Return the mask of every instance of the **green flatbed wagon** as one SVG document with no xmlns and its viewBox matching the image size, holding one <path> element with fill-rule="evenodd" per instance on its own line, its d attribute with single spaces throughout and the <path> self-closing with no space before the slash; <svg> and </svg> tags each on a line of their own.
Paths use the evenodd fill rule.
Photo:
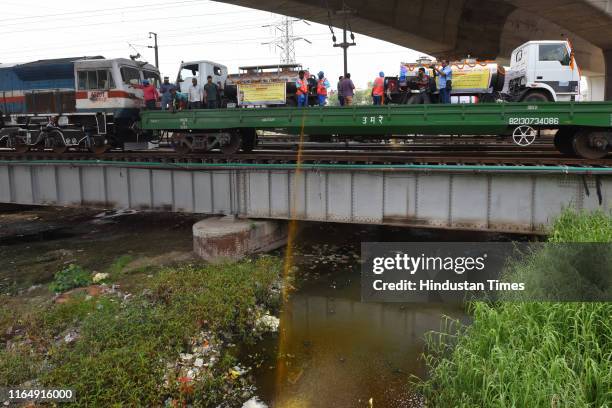
<svg viewBox="0 0 612 408">
<path fill-rule="evenodd" d="M 511 135 L 515 143 L 526 147 L 537 138 L 540 130 L 549 129 L 557 130 L 555 145 L 563 154 L 575 154 L 587 158 L 600 158 L 605 156 L 612 145 L 612 102 L 556 102 L 552 103 L 524 103 L 376 106 L 289 108 L 234 109 L 167 111 L 144 111 L 141 117 L 141 125 L 144 130 L 161 130 L 173 132 L 180 150 L 209 150 L 216 147 L 227 153 L 233 153 L 241 149 L 252 150 L 256 143 L 256 130 L 280 130 L 291 134 L 324 135 L 396 135 L 419 134 L 486 135 Z"/>
</svg>

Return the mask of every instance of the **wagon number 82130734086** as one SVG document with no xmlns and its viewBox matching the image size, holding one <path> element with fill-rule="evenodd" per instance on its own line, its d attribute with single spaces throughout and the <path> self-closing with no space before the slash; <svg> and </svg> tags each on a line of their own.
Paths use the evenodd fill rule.
<svg viewBox="0 0 612 408">
<path fill-rule="evenodd" d="M 541 117 L 531 118 L 518 117 L 512 118 L 512 116 L 509 120 L 509 125 L 559 125 L 559 117 L 549 117 L 539 118 Z"/>
</svg>

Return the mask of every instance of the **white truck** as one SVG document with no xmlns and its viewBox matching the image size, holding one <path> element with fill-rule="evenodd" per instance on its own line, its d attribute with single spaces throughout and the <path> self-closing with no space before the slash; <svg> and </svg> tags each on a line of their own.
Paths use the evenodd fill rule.
<svg viewBox="0 0 612 408">
<path fill-rule="evenodd" d="M 187 93 L 192 83 L 192 79 L 196 78 L 199 84 L 204 85 L 207 81 L 207 77 L 211 75 L 213 83 L 218 84 L 223 88 L 228 75 L 228 70 L 226 66 L 212 61 L 200 60 L 201 61 L 183 62 L 181 63 L 177 79 L 177 83 L 182 93 Z"/>
<path fill-rule="evenodd" d="M 513 100 L 526 101 L 572 101 L 580 99 L 580 72 L 571 46 L 568 41 L 530 41 L 515 49 L 511 56 L 510 66 L 506 74 L 506 81 L 503 93 L 512 96 Z"/>
<path fill-rule="evenodd" d="M 451 103 L 466 103 L 489 102 L 504 100 L 511 101 L 572 101 L 580 99 L 580 72 L 569 41 L 530 41 L 516 48 L 512 53 L 509 68 L 492 61 L 463 60 L 450 63 L 453 73 Z M 399 78 L 387 78 L 386 85 L 388 98 L 391 103 L 412 103 L 414 94 L 419 92 L 414 82 L 419 68 L 424 67 L 429 75 L 433 77 L 435 73 L 431 66 L 440 66 L 437 62 L 425 59 L 413 63 L 402 63 L 400 69 L 401 74 Z"/>
</svg>

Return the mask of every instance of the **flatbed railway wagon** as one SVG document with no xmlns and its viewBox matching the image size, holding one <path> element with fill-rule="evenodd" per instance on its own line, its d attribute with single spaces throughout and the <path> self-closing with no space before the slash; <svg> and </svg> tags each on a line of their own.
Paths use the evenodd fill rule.
<svg viewBox="0 0 612 408">
<path fill-rule="evenodd" d="M 561 154 L 574 155 L 589 159 L 604 158 L 612 149 L 612 102 L 543 102 L 537 103 L 459 104 L 437 105 L 371 106 L 337 107 L 286 108 L 196 110 L 175 112 L 145 111 L 141 113 L 141 128 L 148 131 L 167 131 L 173 134 L 174 142 L 179 152 L 204 151 L 219 147 L 226 154 L 251 151 L 257 143 L 257 130 L 270 130 L 296 134 L 335 136 L 340 135 L 349 138 L 378 135 L 507 135 L 518 146 L 527 146 L 533 143 L 543 130 L 556 130 L 554 144 Z"/>
</svg>

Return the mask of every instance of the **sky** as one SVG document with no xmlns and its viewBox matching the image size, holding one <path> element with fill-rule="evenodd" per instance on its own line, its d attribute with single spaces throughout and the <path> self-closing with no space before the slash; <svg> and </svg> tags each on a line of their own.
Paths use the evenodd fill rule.
<svg viewBox="0 0 612 408">
<path fill-rule="evenodd" d="M 266 44 L 275 41 L 275 29 L 269 26 L 281 21 L 282 16 L 207 0 L 181 0 L 175 1 L 147 0 L 108 0 L 101 2 L 66 0 L 43 1 L 39 0 L 2 0 L 2 11 L 0 18 L 0 63 L 28 62 L 41 59 L 101 55 L 107 58 L 128 57 L 139 52 L 144 60 L 154 64 L 153 40 L 147 35 L 151 31 L 158 33 L 160 69 L 162 74 L 175 78 L 181 61 L 211 60 L 228 66 L 230 73 L 238 72 L 238 66 L 260 64 L 277 64 L 280 60 L 280 51 L 274 45 Z M 398 75 L 400 62 L 416 60 L 423 53 L 355 33 L 357 46 L 349 48 L 348 70 L 358 88 L 363 88 L 382 71 L 389 75 Z M 296 42 L 296 61 L 312 72 L 324 71 L 333 88 L 343 69 L 342 49 L 334 48 L 329 28 L 323 25 L 298 21 L 293 23 L 294 35 L 308 39 L 312 44 L 302 41 Z M 335 29 L 337 38 L 341 40 L 341 30 Z"/>
</svg>

